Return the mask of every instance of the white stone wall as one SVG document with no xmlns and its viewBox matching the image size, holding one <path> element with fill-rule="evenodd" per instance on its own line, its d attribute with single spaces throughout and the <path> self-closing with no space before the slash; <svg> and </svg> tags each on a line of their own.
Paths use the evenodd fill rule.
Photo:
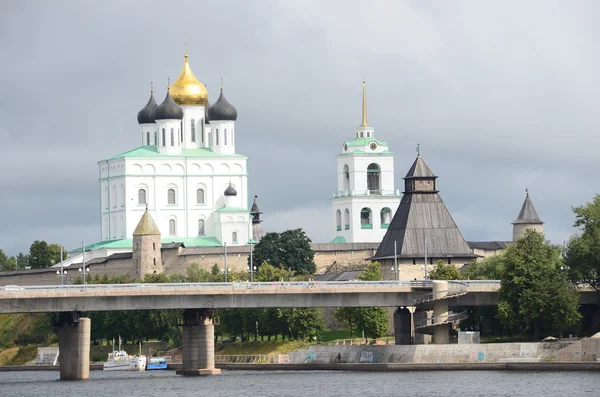
<svg viewBox="0 0 600 397">
<path fill-rule="evenodd" d="M 333 206 L 333 214 L 332 229 L 334 236 L 343 236 L 347 242 L 381 242 L 387 230 L 381 226 L 381 210 L 388 207 L 391 211 L 389 217 L 390 223 L 398 207 L 400 201 L 400 197 L 394 196 L 349 196 L 342 198 L 337 198 L 332 200 Z M 371 221 L 372 229 L 363 229 L 361 223 L 361 209 L 366 208 L 371 209 Z M 349 210 L 350 230 L 346 230 L 345 209 Z M 341 230 L 337 232 L 337 211 L 339 210 L 341 214 Z"/>
<path fill-rule="evenodd" d="M 231 206 L 243 209 L 248 209 L 246 157 L 204 158 L 162 157 L 149 157 L 145 158 L 121 158 L 99 163 L 101 196 L 102 236 L 103 241 L 130 237 L 147 205 L 138 203 L 138 191 L 142 189 L 146 190 L 146 199 L 149 210 L 161 232 L 163 237 L 195 237 L 199 235 L 199 220 L 204 219 L 204 235 L 221 238 L 220 232 L 214 225 L 220 219 L 213 213 L 225 205 L 223 193 L 231 181 L 238 194 L 231 198 Z M 204 189 L 204 204 L 197 204 L 197 189 Z M 168 204 L 168 189 L 175 190 L 175 204 Z M 176 231 L 174 235 L 170 234 L 168 222 L 175 219 Z"/>
</svg>

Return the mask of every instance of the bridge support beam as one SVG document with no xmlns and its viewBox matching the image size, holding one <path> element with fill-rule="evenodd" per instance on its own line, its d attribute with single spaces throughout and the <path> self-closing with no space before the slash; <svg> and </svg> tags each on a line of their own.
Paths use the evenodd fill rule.
<svg viewBox="0 0 600 397">
<path fill-rule="evenodd" d="M 395 345 L 407 345 L 411 344 L 412 318 L 412 316 L 408 308 L 404 307 L 403 308 L 399 308 L 395 311 L 393 317 L 394 321 L 394 325 Z"/>
<path fill-rule="evenodd" d="M 442 324 L 443 322 L 447 321 L 449 312 L 448 303 L 447 299 L 443 299 L 448 293 L 448 281 L 441 281 L 433 280 L 433 294 L 435 301 L 433 307 L 433 324 L 440 324 L 434 327 L 434 344 L 448 344 L 450 340 L 449 329 L 449 324 Z"/>
<path fill-rule="evenodd" d="M 422 309 L 417 307 L 414 311 L 413 316 L 413 324 L 424 321 L 427 319 L 427 311 L 422 310 Z M 421 344 L 419 345 L 425 344 L 425 336 L 423 333 L 415 332 L 414 331 L 414 335 L 413 344 Z"/>
<path fill-rule="evenodd" d="M 59 346 L 60 376 L 60 380 L 85 380 L 89 379 L 90 360 L 90 342 L 91 322 L 90 318 L 78 318 L 76 314 L 67 313 L 63 313 L 61 317 L 66 318 L 60 322 L 57 330 Z M 69 315 L 68 321 L 65 315 Z"/>
<path fill-rule="evenodd" d="M 204 376 L 221 374 L 221 370 L 215 368 L 214 359 L 214 326 L 213 321 L 214 309 L 186 309 L 183 315 L 182 344 L 182 369 L 176 371 L 177 374 L 187 376 Z"/>
</svg>

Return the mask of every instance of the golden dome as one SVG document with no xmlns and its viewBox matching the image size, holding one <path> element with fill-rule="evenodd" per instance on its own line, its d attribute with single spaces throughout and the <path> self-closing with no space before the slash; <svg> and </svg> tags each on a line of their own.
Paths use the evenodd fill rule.
<svg viewBox="0 0 600 397">
<path fill-rule="evenodd" d="M 188 54 L 186 53 L 183 67 L 180 75 L 176 81 L 170 86 L 170 93 L 174 101 L 179 105 L 202 105 L 206 106 L 208 101 L 208 93 L 206 88 L 194 75 L 189 66 L 188 59 Z"/>
</svg>

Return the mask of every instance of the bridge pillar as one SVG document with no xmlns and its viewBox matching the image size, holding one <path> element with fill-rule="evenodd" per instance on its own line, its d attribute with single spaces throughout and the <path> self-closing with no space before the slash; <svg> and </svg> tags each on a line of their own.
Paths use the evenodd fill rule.
<svg viewBox="0 0 600 397">
<path fill-rule="evenodd" d="M 188 376 L 203 376 L 220 374 L 221 370 L 215 368 L 214 359 L 214 326 L 213 321 L 214 309 L 186 309 L 183 315 L 182 344 L 182 369 L 175 372 L 178 374 Z"/>
<path fill-rule="evenodd" d="M 412 320 L 412 316 L 408 308 L 404 307 L 402 308 L 398 308 L 394 313 L 393 320 L 394 318 L 394 325 L 395 345 L 407 345 L 411 344 L 411 336 Z"/>
<path fill-rule="evenodd" d="M 427 319 L 427 311 L 422 310 L 422 309 L 417 307 L 414 312 L 413 315 L 413 324 Z M 421 344 L 419 345 L 425 344 L 425 336 L 423 333 L 415 332 L 414 331 L 414 335 L 413 344 Z"/>
<path fill-rule="evenodd" d="M 85 380 L 89 379 L 90 360 L 90 342 L 91 322 L 90 318 L 79 318 L 75 315 L 68 313 L 70 319 L 61 321 L 58 325 L 57 333 L 59 346 L 60 376 L 60 380 Z M 64 318 L 67 313 L 62 314 L 63 319 Z"/>
<path fill-rule="evenodd" d="M 448 281 L 443 281 L 433 280 L 433 295 L 435 300 L 433 306 L 433 324 L 440 324 L 434 328 L 434 344 L 448 344 L 450 339 L 449 330 L 449 324 L 441 324 L 446 321 L 449 313 L 448 302 L 444 297 L 448 294 Z"/>
</svg>

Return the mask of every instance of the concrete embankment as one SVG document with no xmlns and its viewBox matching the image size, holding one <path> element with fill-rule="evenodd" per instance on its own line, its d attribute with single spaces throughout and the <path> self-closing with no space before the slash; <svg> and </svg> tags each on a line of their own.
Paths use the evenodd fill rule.
<svg viewBox="0 0 600 397">
<path fill-rule="evenodd" d="M 391 363 L 383 364 L 339 363 L 320 364 L 316 363 L 296 364 L 216 364 L 216 367 L 224 370 L 280 371 L 345 371 L 378 372 L 425 371 L 470 371 L 474 370 L 534 371 L 545 371 L 549 372 L 566 371 L 600 371 L 600 363 L 572 362 L 514 362 L 510 363 L 451 363 L 429 364 L 395 364 Z M 58 366 L 37 365 L 39 366 L 8 366 L 0 367 L 0 371 L 58 371 Z M 169 370 L 176 370 L 182 367 L 180 363 L 169 364 Z M 102 370 L 102 364 L 91 364 L 89 370 Z"/>
</svg>

